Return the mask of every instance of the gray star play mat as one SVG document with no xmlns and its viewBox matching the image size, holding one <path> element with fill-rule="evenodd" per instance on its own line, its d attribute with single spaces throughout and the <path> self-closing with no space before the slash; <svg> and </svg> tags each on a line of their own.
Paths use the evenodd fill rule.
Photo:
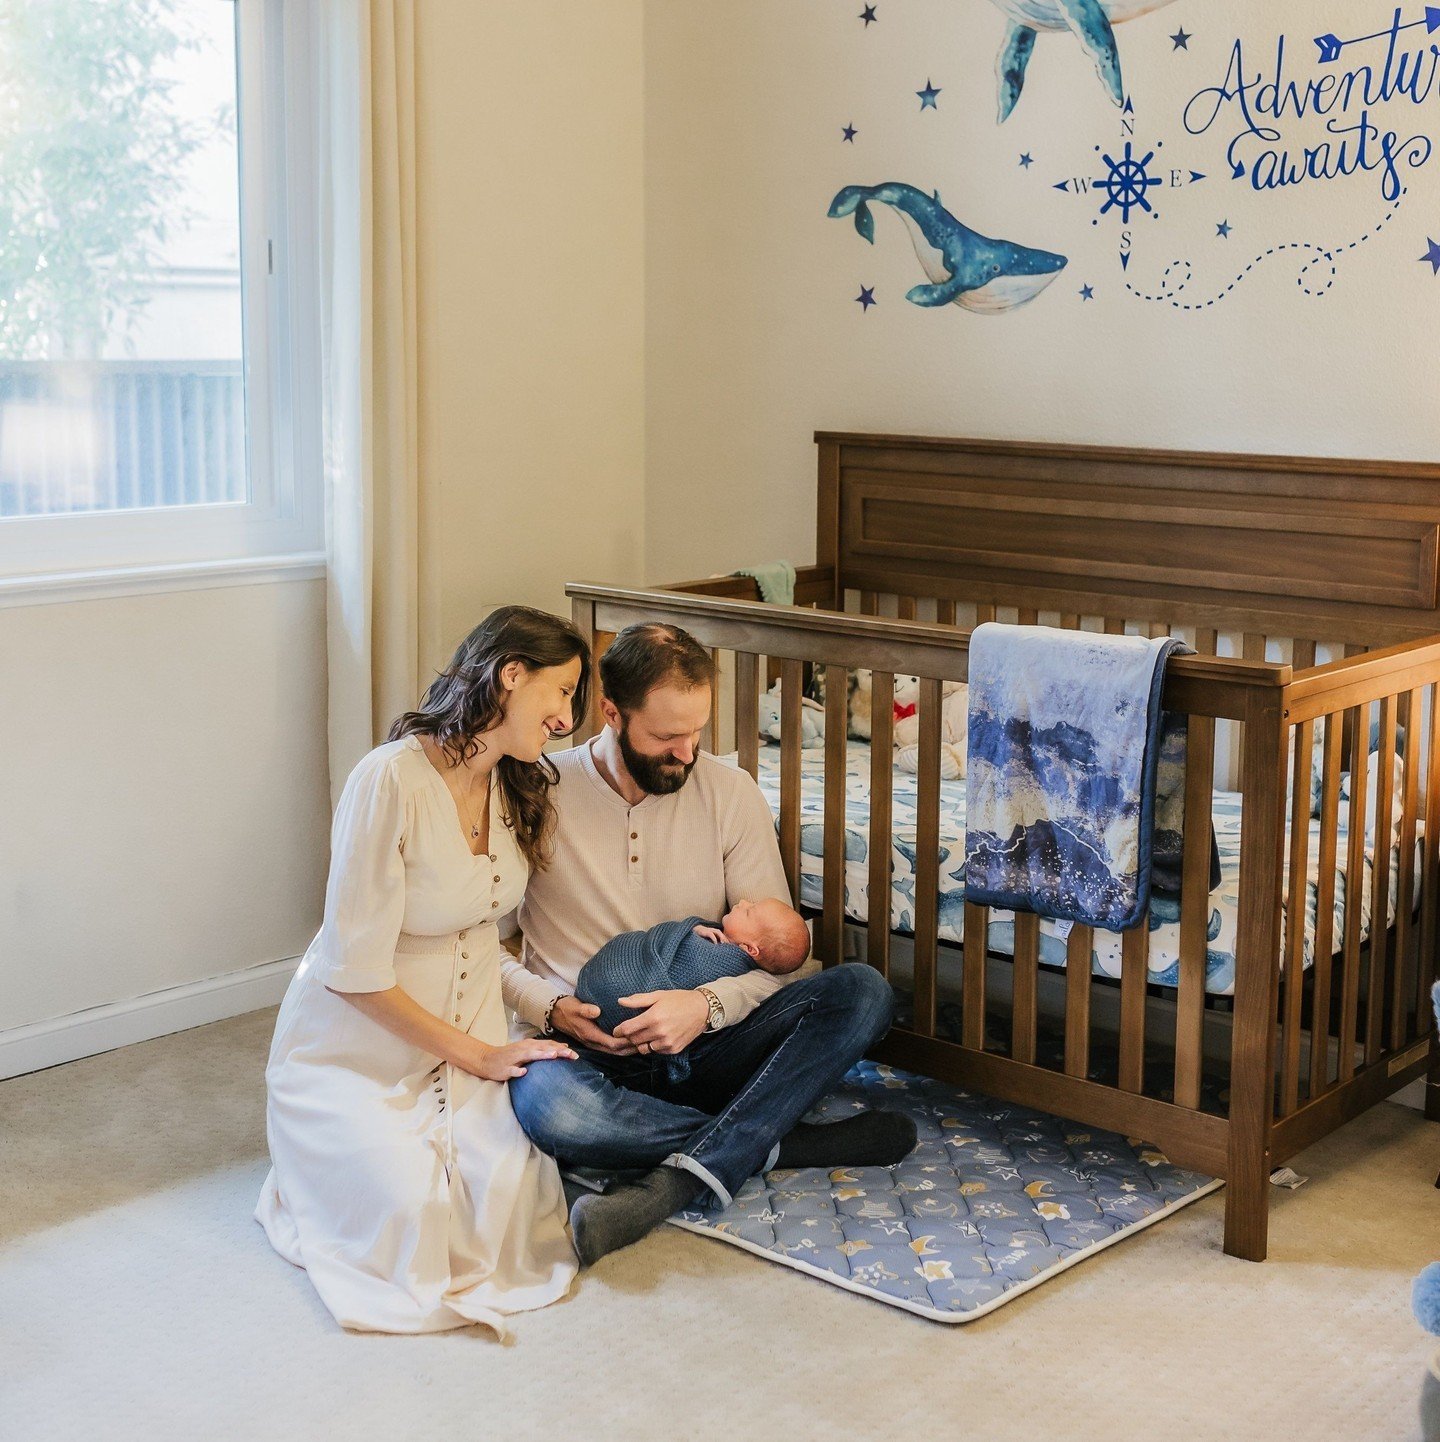
<svg viewBox="0 0 1440 1442">
<path fill-rule="evenodd" d="M 943 1323 L 964 1323 L 983 1315 L 1085 1258 L 1221 1187 L 1219 1180 L 1175 1167 L 1147 1144 L 870 1062 L 861 1062 L 809 1118 L 831 1122 L 869 1107 L 906 1111 L 918 1123 L 917 1149 L 897 1168 L 777 1171 L 747 1181 L 728 1208 L 689 1209 L 672 1218 L 672 1224 L 716 1238 L 859 1293 Z"/>
</svg>

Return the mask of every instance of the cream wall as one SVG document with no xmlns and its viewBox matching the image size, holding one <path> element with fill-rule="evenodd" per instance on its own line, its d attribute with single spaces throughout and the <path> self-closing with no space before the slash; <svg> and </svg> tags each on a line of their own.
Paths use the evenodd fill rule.
<svg viewBox="0 0 1440 1442">
<path fill-rule="evenodd" d="M 1266 261 L 1223 303 L 1193 315 L 1128 296 L 1118 258 L 1118 222 L 1052 185 L 1075 174 L 1099 175 L 1094 144 L 1118 145 L 1120 117 L 1072 36 L 1041 34 L 1021 101 L 1005 126 L 997 126 L 995 60 L 1005 21 L 986 0 L 922 0 L 878 6 L 873 26 L 834 0 L 653 0 L 646 6 L 647 576 L 713 572 L 779 554 L 812 560 L 816 428 L 1434 460 L 1440 446 L 1434 331 L 1440 280 L 1418 260 L 1436 226 L 1440 157 L 1406 177 L 1412 190 L 1389 229 L 1341 256 L 1336 284 L 1322 299 L 1303 296 L 1289 252 Z M 1214 291 L 1266 248 L 1299 240 L 1349 244 L 1385 214 L 1376 176 L 1359 176 L 1265 197 L 1230 179 L 1223 154 L 1230 131 L 1187 137 L 1178 117 L 1192 92 L 1221 82 L 1237 35 L 1258 64 L 1285 32 L 1295 75 L 1316 74 L 1314 36 L 1334 24 L 1348 37 L 1388 26 L 1395 6 L 1366 0 L 1318 12 L 1304 0 L 1182 0 L 1116 27 L 1127 86 L 1137 106 L 1137 141 L 1165 138 L 1165 160 L 1209 173 L 1206 182 L 1164 194 L 1160 222 L 1137 220 L 1130 280 L 1152 286 L 1169 260 L 1186 256 L 1197 267 L 1191 295 Z M 940 190 L 944 204 L 973 230 L 1068 254 L 1070 263 L 1052 287 L 1024 308 L 997 317 L 907 303 L 905 290 L 924 279 L 901 223 L 877 205 L 873 248 L 826 208 L 842 186 L 895 180 Z M 1433 96 L 1425 107 L 1389 104 L 1373 114 L 1387 128 L 1440 135 Z M 1385 56 L 1379 44 L 1347 50 L 1344 66 Z M 941 91 L 936 109 L 923 112 L 915 92 L 931 80 Z M 1285 121 L 1286 137 L 1316 138 L 1324 127 Z M 862 285 L 874 287 L 877 305 L 867 313 L 853 300 Z M 1183 51 L 1169 37 L 1181 29 L 1194 35 Z"/>
<path fill-rule="evenodd" d="M 568 613 L 563 587 L 571 579 L 640 580 L 644 571 L 644 252 L 642 16 L 641 0 L 529 0 L 524 4 L 429 0 L 418 8 L 419 279 L 421 464 L 430 483 L 439 482 L 442 511 L 442 631 L 450 647 L 496 603 L 522 602 Z"/>
<path fill-rule="evenodd" d="M 324 752 L 324 592 L 320 579 L 0 608 L 0 972 L 0 1044 L 26 1028 L 296 957 L 315 928 L 326 860 L 328 809 Z"/>
</svg>

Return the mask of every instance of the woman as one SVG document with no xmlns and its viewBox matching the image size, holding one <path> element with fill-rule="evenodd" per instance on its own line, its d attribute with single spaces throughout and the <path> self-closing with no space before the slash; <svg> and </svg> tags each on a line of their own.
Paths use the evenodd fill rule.
<svg viewBox="0 0 1440 1442">
<path fill-rule="evenodd" d="M 557 777 L 542 748 L 586 713 L 590 659 L 587 643 L 567 622 L 526 607 L 502 607 L 470 633 L 416 712 L 407 713 L 351 774 L 337 808 L 323 924 L 283 1000 L 267 1070 L 267 1124 L 272 1166 L 255 1213 L 279 1254 L 307 1270 L 325 1305 L 345 1327 L 393 1332 L 428 1332 L 482 1323 L 504 1336 L 506 1314 L 544 1306 L 566 1294 L 576 1270 L 556 1164 L 533 1147 L 514 1118 L 505 1082 L 532 1064 L 563 1065 L 576 1053 L 552 1039 L 507 1043 L 497 925 L 520 901 L 531 869 L 545 866 L 554 813 L 547 794 Z"/>
</svg>

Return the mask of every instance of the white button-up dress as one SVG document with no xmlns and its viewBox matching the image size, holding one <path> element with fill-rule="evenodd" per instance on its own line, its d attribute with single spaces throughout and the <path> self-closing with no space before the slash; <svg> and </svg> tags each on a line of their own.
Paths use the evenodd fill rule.
<svg viewBox="0 0 1440 1442">
<path fill-rule="evenodd" d="M 529 871 L 492 788 L 489 855 L 469 852 L 450 791 L 415 737 L 371 751 L 350 776 L 335 815 L 324 921 L 282 1002 L 267 1069 L 267 1126 L 272 1165 L 255 1213 L 280 1256 L 305 1269 L 330 1312 L 345 1327 L 401 1333 L 428 1332 L 482 1323 L 503 1334 L 505 1315 L 546 1305 L 567 1293 L 576 1270 L 557 1167 L 531 1144 L 514 1117 L 506 1084 L 475 1078 L 396 1037 L 335 992 L 379 992 L 397 984 L 428 1011 L 492 1045 L 505 1045 L 509 1031 L 502 1001 L 498 920 L 519 905 Z"/>
</svg>

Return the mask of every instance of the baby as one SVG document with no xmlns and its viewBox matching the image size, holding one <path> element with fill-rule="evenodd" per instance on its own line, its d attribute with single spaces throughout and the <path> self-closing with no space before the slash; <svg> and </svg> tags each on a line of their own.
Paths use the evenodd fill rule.
<svg viewBox="0 0 1440 1442">
<path fill-rule="evenodd" d="M 646 931 L 623 933 L 605 944 L 579 972 L 575 994 L 580 1001 L 600 1007 L 596 1025 L 608 1032 L 638 1012 L 620 1005 L 618 998 L 655 990 L 696 988 L 720 977 L 738 976 L 756 967 L 774 975 L 786 975 L 801 966 L 810 952 L 810 934 L 804 919 L 785 903 L 774 899 L 738 902 L 715 926 L 695 917 L 659 924 Z M 666 1058 L 672 1081 L 681 1082 L 689 1075 L 689 1062 L 683 1053 Z"/>
</svg>

